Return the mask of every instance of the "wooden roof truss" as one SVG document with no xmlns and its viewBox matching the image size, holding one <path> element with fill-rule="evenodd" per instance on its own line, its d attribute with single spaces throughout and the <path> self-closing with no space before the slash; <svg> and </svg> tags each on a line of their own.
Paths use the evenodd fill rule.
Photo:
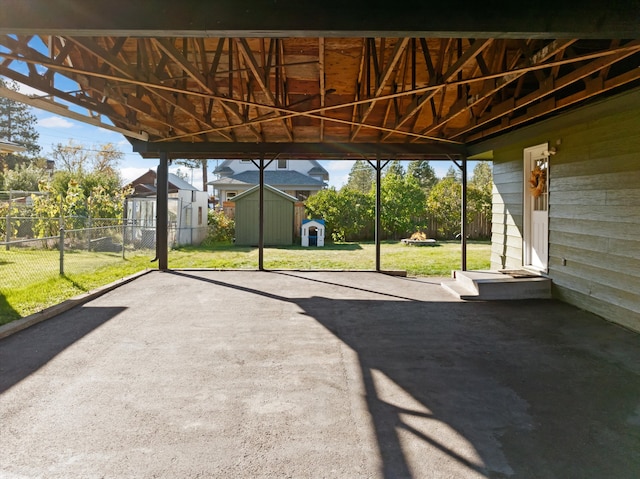
<svg viewBox="0 0 640 479">
<path fill-rule="evenodd" d="M 142 131 L 150 142 L 221 143 L 309 143 L 378 144 L 456 145 L 472 143 L 528 123 L 609 91 L 636 85 L 640 76 L 640 39 L 556 39 L 369 37 L 152 37 L 1 34 L 0 39 L 0 74 L 43 92 L 47 99 L 94 119 L 98 119 L 138 138 Z"/>
</svg>

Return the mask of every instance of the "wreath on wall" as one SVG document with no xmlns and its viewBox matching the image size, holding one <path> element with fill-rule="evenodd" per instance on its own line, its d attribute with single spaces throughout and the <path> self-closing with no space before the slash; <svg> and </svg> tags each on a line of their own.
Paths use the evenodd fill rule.
<svg viewBox="0 0 640 479">
<path fill-rule="evenodd" d="M 546 169 L 539 168 L 541 166 L 537 166 L 531 171 L 530 180 L 529 179 L 531 193 L 535 199 L 539 197 L 546 191 L 546 182 L 547 174 Z"/>
</svg>

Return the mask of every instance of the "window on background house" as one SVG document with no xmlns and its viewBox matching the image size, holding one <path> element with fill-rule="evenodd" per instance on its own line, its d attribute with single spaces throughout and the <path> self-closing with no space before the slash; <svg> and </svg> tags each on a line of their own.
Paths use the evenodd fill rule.
<svg viewBox="0 0 640 479">
<path fill-rule="evenodd" d="M 298 200 L 303 201 L 305 201 L 310 195 L 310 191 L 308 190 L 296 190 L 295 192 L 295 196 Z"/>
<path fill-rule="evenodd" d="M 198 207 L 198 224 L 199 226 L 202 225 L 203 214 L 202 207 Z"/>
<path fill-rule="evenodd" d="M 282 159 L 278 159 L 277 168 L 280 169 L 287 169 L 287 160 Z"/>
<path fill-rule="evenodd" d="M 226 200 L 228 201 L 235 197 L 237 194 L 237 192 L 226 192 Z"/>
</svg>

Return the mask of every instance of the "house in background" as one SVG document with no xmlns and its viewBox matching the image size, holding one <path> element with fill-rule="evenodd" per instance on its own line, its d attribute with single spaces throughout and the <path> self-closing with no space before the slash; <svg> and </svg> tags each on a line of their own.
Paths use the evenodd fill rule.
<svg viewBox="0 0 640 479">
<path fill-rule="evenodd" d="M 306 200 L 310 196 L 325 188 L 329 179 L 329 173 L 315 160 L 299 160 L 275 159 L 264 170 L 264 183 L 300 200 Z M 207 183 L 214 187 L 214 194 L 221 204 L 259 184 L 259 173 L 258 169 L 251 160 L 225 160 L 216 167 L 213 173 L 217 175 L 217 179 Z"/>
<path fill-rule="evenodd" d="M 198 244 L 203 241 L 207 234 L 208 192 L 201 191 L 174 174 L 169 174 L 168 185 L 169 198 L 168 203 L 169 225 L 169 244 L 173 245 Z M 127 197 L 126 214 L 126 224 L 133 227 L 133 241 L 142 241 L 146 247 L 151 247 L 155 242 L 155 232 L 157 208 L 157 176 L 155 171 L 150 170 L 127 185 L 134 191 Z"/>
<path fill-rule="evenodd" d="M 640 87 L 632 90 L 576 109 L 469 147 L 471 158 L 493 160 L 494 180 L 491 266 L 494 270 L 523 268 L 535 271 L 551 279 L 553 296 L 640 332 Z"/>
</svg>

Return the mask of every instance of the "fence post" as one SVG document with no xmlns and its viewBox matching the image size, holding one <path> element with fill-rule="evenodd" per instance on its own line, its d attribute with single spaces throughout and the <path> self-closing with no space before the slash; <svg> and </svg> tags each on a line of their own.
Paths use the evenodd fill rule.
<svg viewBox="0 0 640 479">
<path fill-rule="evenodd" d="M 122 229 L 122 258 L 124 261 L 125 257 L 125 242 L 126 238 L 127 220 L 127 200 L 126 197 L 123 201 L 123 208 Z"/>
<path fill-rule="evenodd" d="M 65 275 L 64 274 L 64 239 L 65 231 L 63 227 L 61 227 L 60 230 L 59 249 L 60 253 L 59 266 L 59 271 L 61 276 Z"/>
<path fill-rule="evenodd" d="M 92 251 L 92 241 L 93 237 L 92 224 L 92 220 L 88 205 L 88 200 L 85 200 L 85 204 L 87 205 L 87 223 L 84 228 L 87 228 L 87 233 L 88 251 Z"/>
<path fill-rule="evenodd" d="M 11 228 L 11 214 L 12 194 L 12 190 L 10 190 L 9 193 L 9 202 L 6 219 L 6 239 L 5 237 L 6 245 L 6 250 L 9 251 L 10 249 L 9 240 L 10 242 Z"/>
</svg>

